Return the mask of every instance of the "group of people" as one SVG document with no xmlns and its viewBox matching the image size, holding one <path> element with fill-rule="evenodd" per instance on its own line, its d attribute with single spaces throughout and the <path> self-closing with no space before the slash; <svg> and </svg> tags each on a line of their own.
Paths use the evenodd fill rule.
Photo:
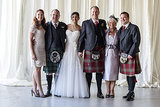
<svg viewBox="0 0 160 107">
<path fill-rule="evenodd" d="M 55 9 L 51 11 L 51 21 L 46 23 L 44 15 L 44 11 L 41 9 L 37 10 L 34 18 L 33 23 L 30 29 L 30 46 L 32 57 L 33 64 L 34 68 L 33 77 L 33 88 L 30 93 L 36 97 L 40 97 L 44 98 L 52 95 L 51 91 L 52 85 L 53 73 L 54 75 L 55 85 L 54 92 L 54 96 L 60 97 L 63 96 L 68 97 L 87 98 L 91 97 L 90 90 L 92 78 L 92 73 L 96 73 L 97 91 L 97 98 L 104 98 L 101 88 L 103 78 L 106 82 L 107 92 L 105 98 L 114 98 L 115 96 L 114 89 L 116 81 L 118 78 L 119 69 L 122 74 L 126 74 L 129 92 L 122 98 L 126 98 L 127 101 L 133 101 L 135 96 L 134 90 L 136 82 L 135 74 L 140 74 L 141 70 L 138 53 L 139 53 L 140 37 L 140 32 L 138 26 L 132 24 L 129 20 L 129 14 L 126 12 L 122 12 L 120 15 L 120 19 L 123 26 L 118 30 L 116 27 L 118 20 L 113 14 L 108 19 L 106 25 L 106 21 L 102 19 L 99 19 L 99 14 L 100 12 L 98 6 L 94 6 L 90 8 L 91 12 L 91 18 L 82 22 L 82 28 L 78 23 L 80 17 L 78 12 L 73 12 L 71 15 L 71 24 L 66 25 L 65 23 L 59 21 L 60 15 L 59 10 Z M 47 86 L 47 92 L 48 93 L 44 94 L 41 83 L 41 68 L 43 65 L 43 70 L 46 74 Z M 107 28 L 107 23 L 109 28 Z"/>
</svg>

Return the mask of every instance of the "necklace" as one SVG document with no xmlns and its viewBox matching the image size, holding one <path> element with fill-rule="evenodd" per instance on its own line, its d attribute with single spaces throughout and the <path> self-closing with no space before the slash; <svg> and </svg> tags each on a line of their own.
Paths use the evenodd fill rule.
<svg viewBox="0 0 160 107">
<path fill-rule="evenodd" d="M 78 28 L 78 25 L 72 25 L 71 23 L 72 29 L 74 31 L 78 30 L 79 26 Z M 77 26 L 77 27 L 76 28 L 76 26 Z"/>
</svg>

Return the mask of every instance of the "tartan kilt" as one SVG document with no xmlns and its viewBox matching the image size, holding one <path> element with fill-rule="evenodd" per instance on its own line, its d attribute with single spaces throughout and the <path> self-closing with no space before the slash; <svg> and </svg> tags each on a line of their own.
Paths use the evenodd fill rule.
<svg viewBox="0 0 160 107">
<path fill-rule="evenodd" d="M 83 69 L 84 72 L 89 73 L 95 73 L 93 72 L 98 73 L 104 72 L 104 58 L 105 60 L 104 55 L 104 50 L 103 48 L 100 52 L 100 59 L 98 60 L 93 60 L 91 57 L 91 51 L 86 51 L 85 49 L 84 54 Z"/>
<path fill-rule="evenodd" d="M 135 54 L 137 55 L 131 59 L 128 59 L 127 63 L 124 64 L 120 63 L 120 73 L 128 75 L 140 74 L 142 72 L 139 58 L 139 54 Z"/>
<path fill-rule="evenodd" d="M 59 49 L 51 49 L 47 52 L 46 53 L 46 66 L 43 67 L 43 71 L 46 73 L 56 73 L 60 63 L 60 60 L 58 63 L 54 63 L 50 60 L 50 56 L 53 51 L 58 51 L 60 54 L 61 59 L 62 59 L 63 53 L 64 52 Z"/>
</svg>

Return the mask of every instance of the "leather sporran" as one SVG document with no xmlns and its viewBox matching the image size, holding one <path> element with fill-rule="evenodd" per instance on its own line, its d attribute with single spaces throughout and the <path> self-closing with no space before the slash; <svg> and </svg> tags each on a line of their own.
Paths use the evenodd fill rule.
<svg viewBox="0 0 160 107">
<path fill-rule="evenodd" d="M 100 58 L 100 52 L 98 51 L 91 51 L 91 58 L 94 60 L 99 60 Z"/>
<path fill-rule="evenodd" d="M 128 54 L 124 53 L 121 53 L 120 56 L 120 61 L 123 65 L 124 64 L 127 62 L 128 58 Z"/>
<path fill-rule="evenodd" d="M 54 63 L 56 63 L 60 62 L 61 58 L 60 53 L 58 51 L 55 51 L 51 52 L 50 56 L 50 60 Z"/>
</svg>

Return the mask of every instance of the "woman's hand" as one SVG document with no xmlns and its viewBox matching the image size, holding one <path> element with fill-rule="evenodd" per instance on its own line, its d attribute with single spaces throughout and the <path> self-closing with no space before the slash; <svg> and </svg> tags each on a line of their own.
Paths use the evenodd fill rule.
<svg viewBox="0 0 160 107">
<path fill-rule="evenodd" d="M 34 38 L 32 41 L 33 46 L 35 46 L 36 42 Z"/>
<path fill-rule="evenodd" d="M 33 56 L 32 54 L 32 58 L 35 62 L 37 59 L 35 53 Z"/>
</svg>

